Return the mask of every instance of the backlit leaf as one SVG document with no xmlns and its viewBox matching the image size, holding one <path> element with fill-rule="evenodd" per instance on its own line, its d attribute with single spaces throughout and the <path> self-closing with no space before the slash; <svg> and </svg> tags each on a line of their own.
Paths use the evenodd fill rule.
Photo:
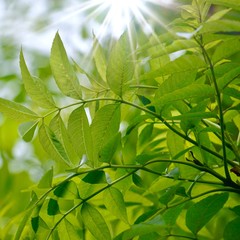
<svg viewBox="0 0 240 240">
<path fill-rule="evenodd" d="M 19 126 L 19 130 L 18 128 L 20 134 L 24 141 L 29 142 L 31 141 L 34 135 L 34 133 L 38 124 L 38 120 L 37 122 L 29 122 L 23 123 Z"/>
<path fill-rule="evenodd" d="M 17 103 L 6 99 L 0 98 L 0 112 L 3 112 L 1 113 L 6 114 L 6 116 L 10 118 L 18 121 L 21 122 L 32 120 L 35 120 L 40 117 L 37 114 L 26 107 Z"/>
<path fill-rule="evenodd" d="M 106 190 L 104 196 L 104 203 L 109 212 L 114 215 L 118 218 L 126 223 L 128 223 L 127 211 L 126 210 L 125 204 L 122 193 L 116 188 L 111 187 Z"/>
<path fill-rule="evenodd" d="M 76 109 L 70 114 L 68 122 L 68 133 L 70 137 L 74 147 L 77 152 L 79 159 L 82 159 L 83 155 L 86 155 L 87 159 L 90 162 L 87 162 L 93 166 L 94 166 L 93 158 L 92 139 L 91 132 L 85 110 L 83 106 L 80 107 Z"/>
<path fill-rule="evenodd" d="M 42 80 L 36 77 L 31 76 L 31 75 L 27 67 L 22 50 L 20 53 L 20 65 L 22 77 L 24 84 L 27 93 L 38 106 L 48 109 L 55 108 L 55 104 L 53 99 L 50 93 L 47 88 L 44 84 Z"/>
<path fill-rule="evenodd" d="M 70 63 L 65 49 L 61 39 L 58 33 L 55 36 L 52 47 L 51 51 L 50 62 L 51 67 L 54 77 L 59 88 L 62 92 L 64 94 L 67 96 L 77 99 L 81 99 L 82 97 L 80 84 L 79 83 L 76 75 L 71 64 Z"/>
<path fill-rule="evenodd" d="M 53 168 L 52 168 L 46 172 L 40 180 L 38 184 L 38 188 L 50 188 L 52 187 L 53 173 Z"/>
<path fill-rule="evenodd" d="M 90 205 L 86 203 L 84 203 L 81 209 L 81 213 L 83 220 L 84 223 L 87 228 L 96 239 L 101 240 L 112 240 L 111 235 L 107 225 L 103 217 L 97 209 Z"/>
<path fill-rule="evenodd" d="M 57 161 L 64 162 L 68 165 L 70 164 L 69 160 L 65 151 L 61 143 L 57 138 L 56 136 L 48 126 L 44 124 L 42 124 L 39 129 L 39 136 L 40 142 L 45 150 L 53 160 Z"/>
<path fill-rule="evenodd" d="M 214 217 L 222 208 L 228 199 L 228 193 L 223 193 L 219 194 L 215 194 L 206 198 L 203 199 L 193 205 L 187 210 L 186 217 L 186 223 L 187 227 L 191 230 L 192 233 L 196 234 Z"/>
<path fill-rule="evenodd" d="M 111 51 L 110 54 L 109 61 L 107 67 L 107 73 L 106 75 L 109 86 L 112 91 L 119 96 L 120 96 L 121 98 L 128 88 L 131 80 L 132 80 L 134 73 L 134 62 L 133 62 L 131 46 L 129 40 L 128 34 L 124 33 L 119 40 L 115 45 Z"/>
<path fill-rule="evenodd" d="M 79 194 L 78 189 L 75 182 L 71 181 L 65 181 L 65 182 L 60 184 L 53 192 L 55 196 L 66 199 L 79 199 Z"/>
</svg>

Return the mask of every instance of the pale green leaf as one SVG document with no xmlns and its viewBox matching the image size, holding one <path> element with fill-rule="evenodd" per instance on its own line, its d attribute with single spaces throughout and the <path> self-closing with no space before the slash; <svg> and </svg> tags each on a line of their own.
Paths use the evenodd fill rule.
<svg viewBox="0 0 240 240">
<path fill-rule="evenodd" d="M 77 99 L 81 99 L 82 97 L 80 84 L 79 83 L 76 75 L 71 64 L 70 63 L 65 49 L 61 39 L 58 33 L 55 36 L 52 47 L 51 51 L 50 62 L 51 67 L 54 77 L 59 88 L 62 92 L 64 94 L 67 96 Z"/>
<path fill-rule="evenodd" d="M 227 193 L 223 193 L 219 194 L 215 194 L 205 198 L 201 200 L 193 205 L 187 210 L 186 217 L 186 224 L 189 229 L 192 233 L 196 234 L 214 217 L 222 208 L 228 199 L 229 194 Z"/>
<path fill-rule="evenodd" d="M 122 193 L 116 188 L 111 187 L 106 190 L 104 196 L 104 203 L 109 212 L 114 215 L 121 220 L 128 224 L 128 220 L 127 213 L 126 209 L 125 204 Z"/>
<path fill-rule="evenodd" d="M 94 40 L 93 57 L 94 61 L 98 72 L 102 79 L 102 80 L 106 81 L 106 73 L 107 69 L 106 62 L 106 58 L 104 54 L 103 48 L 102 47 L 98 41 L 99 40 L 95 37 L 94 36 Z"/>
<path fill-rule="evenodd" d="M 74 147 L 80 159 L 82 159 L 83 155 L 86 155 L 87 159 L 92 166 L 94 166 L 93 160 L 92 139 L 91 132 L 87 117 L 85 110 L 83 106 L 80 107 L 76 109 L 70 114 L 68 122 L 68 133 L 72 141 Z"/>
<path fill-rule="evenodd" d="M 20 65 L 22 77 L 24 84 L 27 93 L 36 104 L 41 107 L 48 109 L 54 108 L 56 107 L 53 99 L 50 93 L 44 84 L 42 80 L 36 77 L 32 77 L 27 67 L 22 50 L 20 53 Z"/>
<path fill-rule="evenodd" d="M 40 127 L 39 130 L 39 139 L 44 149 L 53 160 L 61 162 L 65 162 L 68 166 L 70 163 L 68 157 L 61 143 L 53 132 L 48 126 L 43 123 Z"/>
<path fill-rule="evenodd" d="M 54 192 L 53 192 L 55 196 L 66 199 L 79 199 L 79 194 L 77 186 L 75 182 L 73 181 L 66 181 L 60 184 L 55 188 Z"/>
<path fill-rule="evenodd" d="M 97 209 L 90 205 L 86 203 L 84 203 L 81 209 L 81 213 L 82 217 L 84 223 L 87 228 L 96 239 L 101 240 L 112 240 L 111 235 L 107 225 L 103 217 Z"/>
<path fill-rule="evenodd" d="M 239 229 L 240 223 L 240 217 L 238 217 L 228 223 L 224 230 L 224 235 L 223 233 L 224 239 L 225 240 L 239 240 L 240 232 L 240 227 Z"/>
<path fill-rule="evenodd" d="M 0 111 L 8 117 L 15 120 L 22 122 L 31 120 L 35 120 L 40 117 L 37 114 L 26 107 L 17 103 L 14 102 L 6 99 L 0 98 Z"/>
<path fill-rule="evenodd" d="M 51 130 L 54 132 L 54 133 L 61 143 L 69 159 L 74 165 L 78 165 L 79 163 L 79 158 L 74 147 L 74 146 L 63 121 L 59 113 L 51 120 L 50 125 Z"/>
<path fill-rule="evenodd" d="M 24 141 L 29 142 L 31 141 L 34 135 L 34 133 L 39 122 L 38 121 L 36 122 L 29 122 L 23 123 L 20 125 L 18 130 L 19 130 L 20 135 L 23 139 Z"/>
<path fill-rule="evenodd" d="M 70 222 L 65 218 L 58 227 L 58 232 L 61 237 L 61 239 L 68 240 L 75 240 L 80 239 L 79 236 L 79 234 L 77 230 L 73 225 L 71 222 Z"/>
<path fill-rule="evenodd" d="M 132 51 L 130 42 L 127 33 L 124 33 L 119 40 L 115 45 L 111 51 L 110 54 L 109 61 L 107 67 L 107 71 L 106 75 L 107 81 L 111 90 L 116 94 L 121 97 L 122 97 L 124 93 L 128 90 L 131 79 L 132 80 L 134 73 L 134 64 L 132 56 Z"/>
<path fill-rule="evenodd" d="M 207 2 L 212 4 L 221 5 L 227 7 L 234 8 L 232 9 L 240 10 L 240 7 L 239 0 L 207 0 Z"/>
<path fill-rule="evenodd" d="M 189 112 L 179 115 L 171 117 L 166 118 L 169 120 L 194 120 L 208 118 L 217 118 L 217 117 L 216 113 L 210 112 Z"/>
<path fill-rule="evenodd" d="M 224 16 L 230 11 L 232 10 L 230 9 L 224 9 L 220 11 L 218 11 L 211 16 L 210 17 L 207 21 L 207 22 L 211 21 L 215 21 L 220 19 Z"/>
<path fill-rule="evenodd" d="M 38 184 L 38 188 L 50 188 L 52 187 L 53 173 L 53 168 L 52 168 L 46 172 L 40 180 Z"/>
<path fill-rule="evenodd" d="M 157 90 L 157 93 L 156 91 L 155 101 L 154 105 L 159 109 L 165 105 L 168 104 L 170 104 L 176 101 L 180 100 L 196 98 L 206 98 L 210 97 L 214 95 L 214 90 L 211 86 L 202 84 L 191 84 L 191 85 L 178 89 L 162 96 L 161 97 Z"/>
<path fill-rule="evenodd" d="M 227 58 L 236 53 L 240 51 L 240 39 L 231 39 L 226 41 L 225 41 L 220 44 L 216 49 L 212 57 L 212 61 L 215 63 L 222 60 L 222 59 Z"/>
<path fill-rule="evenodd" d="M 110 105 L 106 105 L 100 109 L 99 109 L 94 118 L 91 127 L 92 137 L 94 144 L 94 149 L 96 153 L 96 156 L 99 157 L 99 152 L 109 140 L 112 136 L 116 135 L 119 129 L 120 121 L 120 105 L 118 104 L 108 104 Z"/>
</svg>

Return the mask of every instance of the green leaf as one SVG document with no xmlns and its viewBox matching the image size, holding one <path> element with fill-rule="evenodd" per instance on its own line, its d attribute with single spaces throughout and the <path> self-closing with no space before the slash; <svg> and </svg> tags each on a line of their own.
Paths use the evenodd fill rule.
<svg viewBox="0 0 240 240">
<path fill-rule="evenodd" d="M 227 7 L 234 8 L 232 9 L 240 10 L 239 0 L 230 0 L 232 1 L 226 0 L 207 0 L 207 2 L 212 4 L 221 5 Z"/>
<path fill-rule="evenodd" d="M 95 153 L 98 159 L 99 156 L 99 152 L 104 146 L 104 145 L 108 143 L 109 139 L 110 139 L 117 134 L 119 129 L 120 123 L 120 105 L 118 104 L 108 104 L 110 105 L 105 105 L 105 106 L 98 110 L 92 122 L 91 129 L 92 137 L 94 145 L 94 146 Z"/>
<path fill-rule="evenodd" d="M 135 173 L 133 173 L 132 176 L 133 183 L 137 186 L 141 188 L 144 188 L 145 186 L 145 184 L 143 180 L 140 176 Z"/>
<path fill-rule="evenodd" d="M 56 33 L 51 50 L 50 63 L 53 74 L 57 84 L 62 93 L 69 97 L 77 99 L 81 99 L 82 97 L 80 84 L 79 83 L 76 75 L 71 64 L 70 63 L 65 49 L 61 39 L 58 33 Z"/>
<path fill-rule="evenodd" d="M 78 189 L 75 182 L 71 181 L 65 181 L 65 182 L 61 184 L 57 187 L 56 188 L 53 193 L 54 193 L 55 196 L 66 199 L 80 199 Z"/>
<path fill-rule="evenodd" d="M 105 172 L 103 171 L 92 171 L 94 172 L 90 172 L 81 180 L 83 181 L 90 184 L 93 184 L 106 183 L 106 179 Z"/>
<path fill-rule="evenodd" d="M 35 233 L 36 233 L 39 227 L 39 216 L 35 217 L 34 216 L 31 220 L 32 229 L 33 229 Z"/>
<path fill-rule="evenodd" d="M 104 54 L 104 51 L 102 47 L 98 41 L 98 40 L 94 35 L 94 40 L 93 57 L 94 61 L 98 72 L 102 79 L 103 80 L 106 82 L 106 73 L 107 69 L 106 62 L 106 58 Z"/>
<path fill-rule="evenodd" d="M 59 206 L 57 200 L 50 198 L 49 203 L 48 201 L 47 213 L 49 216 L 53 216 L 58 214 L 60 213 L 59 208 Z"/>
<path fill-rule="evenodd" d="M 32 120 L 35 120 L 40 117 L 37 114 L 26 107 L 17 103 L 11 101 L 6 99 L 0 98 L 0 112 L 3 112 L 1 113 L 6 114 L 6 116 L 10 118 L 18 121 L 21 122 Z"/>
<path fill-rule="evenodd" d="M 47 109 L 51 109 L 56 107 L 53 99 L 50 93 L 44 84 L 42 80 L 36 77 L 32 77 L 27 67 L 22 50 L 21 49 L 20 56 L 20 65 L 22 77 L 24 84 L 27 93 L 35 103 L 39 106 Z"/>
<path fill-rule="evenodd" d="M 181 88 L 166 94 L 162 96 L 159 96 L 159 93 L 156 93 L 155 99 L 155 103 L 154 105 L 159 109 L 161 109 L 164 105 L 172 103 L 179 100 L 189 99 L 196 98 L 206 98 L 210 97 L 214 95 L 214 90 L 211 86 L 202 84 L 191 84 L 191 85 Z"/>
<path fill-rule="evenodd" d="M 234 54 L 235 54 L 240 51 L 240 39 L 231 39 L 223 42 L 219 45 L 218 46 L 215 51 L 212 57 L 212 61 L 215 63 L 231 56 Z"/>
<path fill-rule="evenodd" d="M 74 240 L 81 239 L 77 230 L 70 221 L 69 221 L 65 218 L 64 217 L 64 221 L 62 221 L 60 225 L 58 227 L 58 232 L 61 237 L 61 239 L 68 240 Z"/>
<path fill-rule="evenodd" d="M 116 135 L 109 139 L 109 140 L 102 148 L 99 152 L 99 161 L 103 162 L 110 163 L 121 141 L 121 133 L 117 133 Z"/>
<path fill-rule="evenodd" d="M 18 130 L 19 130 L 20 135 L 23 139 L 24 141 L 29 142 L 31 141 L 34 135 L 34 133 L 39 122 L 38 121 L 36 122 L 29 122 L 23 123 L 20 125 Z"/>
<path fill-rule="evenodd" d="M 225 240 L 239 240 L 240 232 L 240 227 L 239 229 L 240 223 L 240 217 L 238 217 L 228 223 L 224 230 L 224 235 L 223 233 L 224 239 Z"/>
<path fill-rule="evenodd" d="M 196 234 L 214 217 L 222 208 L 228 199 L 229 194 L 227 193 L 223 193 L 219 194 L 215 194 L 203 199 L 200 201 L 191 206 L 187 211 L 186 216 L 186 224 L 189 229 L 192 233 Z"/>
<path fill-rule="evenodd" d="M 48 126 L 43 123 L 40 127 L 39 130 L 39 139 L 44 149 L 49 155 L 53 160 L 66 163 L 68 165 L 70 165 L 70 163 L 67 155 L 61 143 L 57 138 L 56 136 Z"/>
<path fill-rule="evenodd" d="M 50 128 L 59 140 L 61 143 L 69 159 L 73 165 L 79 165 L 79 163 L 80 161 L 78 156 L 74 147 L 74 145 L 71 139 L 63 121 L 60 114 L 58 114 L 51 120 L 50 124 Z"/>
<path fill-rule="evenodd" d="M 174 225 L 175 225 L 178 218 L 184 206 L 184 204 L 182 204 L 175 207 L 171 208 L 170 208 L 165 211 L 163 215 L 163 219 L 166 225 L 168 225 L 170 227 L 174 227 Z"/>
<path fill-rule="evenodd" d="M 38 188 L 50 188 L 52 187 L 53 173 L 53 168 L 52 168 L 46 172 L 40 180 L 38 184 Z"/>
<path fill-rule="evenodd" d="M 84 203 L 81 209 L 81 213 L 83 220 L 84 223 L 87 228 L 96 239 L 101 240 L 112 240 L 111 235 L 107 225 L 103 217 L 97 209 L 86 203 Z"/>
<path fill-rule="evenodd" d="M 84 154 L 88 158 L 86 159 L 90 162 L 87 162 L 93 166 L 94 166 L 93 151 L 92 136 L 87 117 L 85 110 L 83 106 L 80 107 L 76 109 L 70 114 L 68 122 L 68 126 L 67 131 L 68 129 L 68 134 L 70 137 L 75 150 L 76 150 L 78 155 L 81 160 Z"/>
<path fill-rule="evenodd" d="M 104 203 L 109 212 L 114 215 L 121 220 L 128 224 L 128 220 L 127 213 L 126 209 L 125 204 L 122 193 L 116 188 L 111 187 L 106 190 L 105 189 L 104 199 Z"/>
<path fill-rule="evenodd" d="M 239 216 L 240 216 L 240 205 L 238 205 L 233 208 L 230 209 Z"/>
<path fill-rule="evenodd" d="M 107 73 L 106 75 L 107 81 L 111 90 L 116 94 L 121 97 L 122 97 L 124 93 L 128 90 L 131 79 L 132 80 L 134 73 L 134 64 L 132 56 L 132 51 L 130 41 L 127 32 L 125 32 L 118 41 L 113 48 L 110 53 L 109 61 L 107 67 Z"/>
</svg>

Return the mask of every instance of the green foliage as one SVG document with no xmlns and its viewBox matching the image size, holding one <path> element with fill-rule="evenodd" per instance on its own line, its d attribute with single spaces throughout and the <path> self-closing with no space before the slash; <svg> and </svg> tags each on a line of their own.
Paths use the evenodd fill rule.
<svg viewBox="0 0 240 240">
<path fill-rule="evenodd" d="M 19 132 L 24 141 L 34 142 L 37 137 L 47 155 L 54 163 L 32 189 L 32 198 L 21 219 L 17 217 L 4 227 L 2 238 L 29 239 L 158 239 L 237 239 L 240 233 L 239 229 L 240 159 L 239 139 L 240 133 L 239 97 L 240 89 L 240 28 L 239 22 L 232 19 L 231 14 L 240 14 L 237 0 L 193 0 L 192 4 L 180 6 L 182 15 L 169 25 L 169 29 L 157 36 L 153 36 L 145 43 L 133 41 L 128 32 L 124 33 L 111 49 L 104 49 L 94 35 L 93 64 L 93 71 L 89 73 L 74 62 L 70 62 L 59 33 L 54 37 L 50 57 L 50 63 L 53 76 L 62 94 L 69 97 L 70 102 L 60 108 L 42 79 L 31 75 L 26 64 L 22 50 L 20 54 L 20 66 L 23 82 L 27 93 L 33 102 L 34 111 L 18 103 L 0 98 L 0 110 L 5 116 L 20 121 Z M 88 79 L 88 88 L 78 78 L 79 73 Z M 0 218 L 9 206 L 4 202 L 4 208 L 0 212 Z"/>
</svg>

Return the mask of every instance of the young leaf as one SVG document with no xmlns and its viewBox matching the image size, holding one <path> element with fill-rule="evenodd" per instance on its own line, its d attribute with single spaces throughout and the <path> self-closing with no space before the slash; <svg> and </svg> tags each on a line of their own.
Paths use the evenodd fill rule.
<svg viewBox="0 0 240 240">
<path fill-rule="evenodd" d="M 240 223 L 240 217 L 238 217 L 228 223 L 224 230 L 224 235 L 223 233 L 224 239 L 225 240 L 239 240 L 240 232 L 240 227 L 239 229 Z"/>
<path fill-rule="evenodd" d="M 198 202 L 193 205 L 187 210 L 186 217 L 186 224 L 190 231 L 194 234 L 196 234 L 219 212 L 224 205 L 228 199 L 229 194 L 227 193 L 223 193 L 219 194 L 215 194 L 204 199 Z"/>
<path fill-rule="evenodd" d="M 42 145 L 44 149 L 49 155 L 52 159 L 57 161 L 64 162 L 68 165 L 70 164 L 68 157 L 61 143 L 57 138 L 56 136 L 48 126 L 43 123 L 40 127 L 39 130 L 39 136 L 40 142 Z"/>
<path fill-rule="evenodd" d="M 40 180 L 38 184 L 38 188 L 51 188 L 52 186 L 53 172 L 53 168 L 52 168 L 46 172 Z"/>
<path fill-rule="evenodd" d="M 91 165 L 94 165 L 93 160 L 92 139 L 91 132 L 85 110 L 83 106 L 80 107 L 76 109 L 70 114 L 68 122 L 68 134 L 70 137 L 72 141 L 74 147 L 80 159 L 82 159 L 82 158 L 84 154 L 86 155 L 88 160 Z"/>
<path fill-rule="evenodd" d="M 19 131 L 20 135 L 23 139 L 24 141 L 29 142 L 31 141 L 34 135 L 34 133 L 39 122 L 38 121 L 36 122 L 28 122 L 24 123 L 19 126 Z"/>
<path fill-rule="evenodd" d="M 58 214 L 60 213 L 59 208 L 59 206 L 57 200 L 50 198 L 49 203 L 48 201 L 47 213 L 49 216 L 53 216 Z"/>
<path fill-rule="evenodd" d="M 56 107 L 53 99 L 50 93 L 44 84 L 42 80 L 36 77 L 32 77 L 27 67 L 22 50 L 21 49 L 20 56 L 20 65 L 22 77 L 24 84 L 27 93 L 38 106 L 48 109 L 54 108 Z"/>
<path fill-rule="evenodd" d="M 84 203 L 82 207 L 81 212 L 82 218 L 85 225 L 94 237 L 99 240 L 112 240 L 111 235 L 107 225 L 103 217 L 97 209 L 86 203 Z"/>
<path fill-rule="evenodd" d="M 95 36 L 94 37 L 94 41 L 93 56 L 96 67 L 98 72 L 102 79 L 106 82 L 106 68 L 107 70 L 106 63 L 106 58 L 104 54 L 103 48 L 102 47 Z"/>
<path fill-rule="evenodd" d="M 191 84 L 191 85 L 178 89 L 162 96 L 160 96 L 158 92 L 156 92 L 155 101 L 156 105 L 158 109 L 161 109 L 164 105 L 172 103 L 176 101 L 181 100 L 195 98 L 206 98 L 214 95 L 214 89 L 208 85 L 200 84 Z"/>
<path fill-rule="evenodd" d="M 51 120 L 50 125 L 50 129 L 51 129 L 62 144 L 63 147 L 69 159 L 74 165 L 78 165 L 79 163 L 79 158 L 73 145 L 72 141 L 70 137 L 63 121 L 60 114 L 58 114 Z"/>
<path fill-rule="evenodd" d="M 105 192 L 104 199 L 104 203 L 109 212 L 117 217 L 121 220 L 128 224 L 128 220 L 127 213 L 126 209 L 125 204 L 122 193 L 116 188 L 110 187 L 112 188 L 108 188 Z"/>
<path fill-rule="evenodd" d="M 116 94 L 121 97 L 122 97 L 128 88 L 131 80 L 132 80 L 134 73 L 134 63 L 132 57 L 132 52 L 131 45 L 129 41 L 129 38 L 126 32 L 125 32 L 118 41 L 113 48 L 110 54 L 109 61 L 107 67 L 107 73 L 106 75 L 107 81 L 111 90 Z"/>
<path fill-rule="evenodd" d="M 17 120 L 21 122 L 32 120 L 35 120 L 40 117 L 37 114 L 26 107 L 17 103 L 11 101 L 6 99 L 0 98 L 0 111 L 8 117 L 12 119 Z"/>
<path fill-rule="evenodd" d="M 81 99 L 82 97 L 80 84 L 79 83 L 76 75 L 71 64 L 70 63 L 65 49 L 61 39 L 58 33 L 56 33 L 53 43 L 51 51 L 50 62 L 51 67 L 54 77 L 59 88 L 62 92 L 64 94 L 67 96 L 77 99 Z"/>
<path fill-rule="evenodd" d="M 93 120 L 91 127 L 91 131 L 93 139 L 94 145 L 94 149 L 96 152 L 96 156 L 99 156 L 99 152 L 109 140 L 112 136 L 116 135 L 119 129 L 120 121 L 120 105 L 118 104 L 108 104 L 110 105 L 106 105 L 99 110 L 96 114 Z"/>
</svg>

